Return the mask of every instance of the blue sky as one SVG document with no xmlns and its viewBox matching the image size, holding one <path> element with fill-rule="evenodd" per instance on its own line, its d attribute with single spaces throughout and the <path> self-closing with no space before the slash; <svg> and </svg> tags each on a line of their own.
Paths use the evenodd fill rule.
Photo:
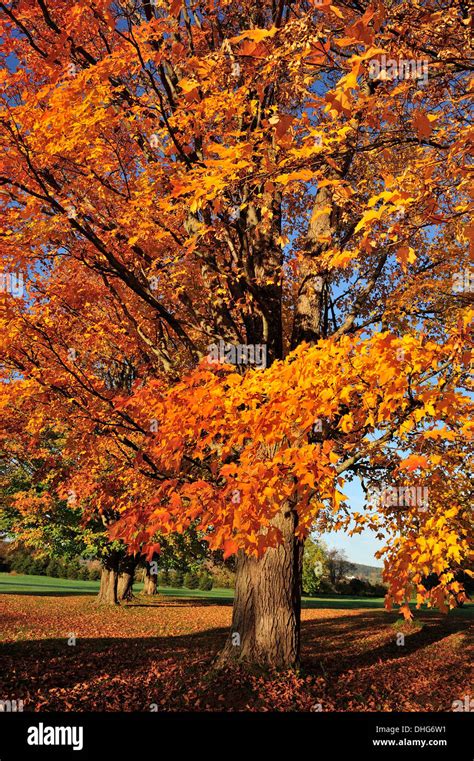
<svg viewBox="0 0 474 761">
<path fill-rule="evenodd" d="M 345 550 L 347 556 L 350 561 L 363 564 L 370 565 L 382 566 L 381 560 L 375 558 L 375 552 L 382 547 L 383 542 L 377 540 L 373 531 L 367 529 L 361 533 L 351 537 L 342 531 L 326 533 L 321 536 L 329 547 Z M 352 510 L 357 510 L 364 513 L 365 496 L 359 481 L 355 479 L 350 483 L 345 483 L 343 491 L 348 498 L 348 502 Z"/>
</svg>

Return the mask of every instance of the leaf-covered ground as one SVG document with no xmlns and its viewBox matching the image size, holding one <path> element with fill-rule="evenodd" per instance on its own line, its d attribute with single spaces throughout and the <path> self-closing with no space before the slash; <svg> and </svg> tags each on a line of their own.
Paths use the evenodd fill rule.
<svg viewBox="0 0 474 761">
<path fill-rule="evenodd" d="M 302 630 L 303 646 L 301 674 L 254 674 L 241 671 L 213 671 L 212 661 L 223 643 L 231 618 L 231 606 L 212 602 L 157 597 L 151 601 L 138 597 L 130 604 L 111 610 L 98 608 L 91 597 L 40 597 L 21 595 L 0 596 L 1 666 L 1 699 L 24 699 L 24 710 L 67 710 L 148 711 L 153 703 L 159 710 L 174 711 L 186 710 L 381 711 L 452 711 L 452 702 L 472 692 L 469 683 L 469 666 L 473 655 L 469 640 L 470 619 L 466 610 L 444 617 L 433 613 L 417 615 L 417 625 L 408 628 L 397 620 L 397 615 L 378 610 L 304 610 Z M 405 645 L 396 645 L 399 631 L 405 631 Z M 73 635 L 77 644 L 67 644 Z"/>
</svg>

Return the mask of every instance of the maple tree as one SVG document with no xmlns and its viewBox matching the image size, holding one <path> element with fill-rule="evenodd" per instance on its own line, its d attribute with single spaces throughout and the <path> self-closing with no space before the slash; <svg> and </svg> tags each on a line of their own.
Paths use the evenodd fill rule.
<svg viewBox="0 0 474 761">
<path fill-rule="evenodd" d="M 140 558 L 130 556 L 124 543 L 119 541 L 110 541 L 101 516 L 90 511 L 84 516 L 79 505 L 57 497 L 54 481 L 47 478 L 41 479 L 41 465 L 23 460 L 17 464 L 16 470 L 6 468 L 0 479 L 0 496 L 2 503 L 2 513 L 0 517 L 0 530 L 16 548 L 24 548 L 32 552 L 35 559 L 53 558 L 70 560 L 79 558 L 100 560 L 102 565 L 101 584 L 97 601 L 108 603 L 130 598 L 132 589 L 134 572 Z M 12 462 L 11 453 L 4 453 L 3 458 Z M 54 477 L 58 477 L 63 469 L 59 467 Z"/>
<path fill-rule="evenodd" d="M 406 615 L 413 590 L 418 601 L 451 606 L 464 592 L 453 572 L 472 560 L 471 488 L 468 476 L 471 400 L 469 394 L 470 326 L 474 312 L 466 289 L 452 287 L 468 271 L 470 238 L 467 150 L 472 130 L 469 119 L 468 13 L 464 3 L 314 2 L 180 2 L 22 0 L 1 4 L 0 53 L 5 64 L 1 77 L 0 136 L 1 249 L 5 272 L 24 277 L 24 298 L 4 287 L 1 323 L 2 382 L 0 402 L 7 415 L 6 436 L 21 450 L 50 428 L 63 437 L 68 469 L 62 488 L 75 490 L 83 510 L 110 516 L 110 538 L 123 540 L 132 552 L 159 553 L 155 533 L 182 532 L 196 522 L 212 548 L 239 554 L 232 631 L 219 662 L 240 660 L 288 667 L 298 662 L 302 548 L 310 530 L 344 529 L 354 534 L 370 527 L 383 540 L 388 605 L 399 604 Z M 224 363 L 210 361 L 210 346 L 265 347 L 266 368 Z M 361 513 L 349 510 L 343 484 L 357 476 L 368 491 L 383 490 Z M 422 62 L 428 74 L 413 66 L 397 77 L 383 65 L 387 61 Z M 440 583 L 428 591 L 421 581 L 434 571 Z"/>
<path fill-rule="evenodd" d="M 144 555 L 138 552 L 133 555 L 128 554 L 126 545 L 120 540 L 111 541 L 106 528 L 107 523 L 114 520 L 114 514 L 95 511 L 89 506 L 84 512 L 75 492 L 69 491 L 66 499 L 63 482 L 69 474 L 69 465 L 63 456 L 61 439 L 48 432 L 41 440 L 19 447 L 13 437 L 4 448 L 0 473 L 0 499 L 2 506 L 0 517 L 0 533 L 16 546 L 32 551 L 35 558 L 88 559 L 98 560 L 102 563 L 101 582 L 97 602 L 107 604 L 131 599 L 135 572 L 139 565 L 146 565 L 144 594 L 156 594 L 157 568 L 163 565 L 186 570 L 191 562 L 200 562 L 210 554 L 207 544 L 193 525 L 181 534 L 174 533 L 155 537 L 160 543 L 160 553 L 155 556 L 153 564 L 145 561 Z"/>
</svg>

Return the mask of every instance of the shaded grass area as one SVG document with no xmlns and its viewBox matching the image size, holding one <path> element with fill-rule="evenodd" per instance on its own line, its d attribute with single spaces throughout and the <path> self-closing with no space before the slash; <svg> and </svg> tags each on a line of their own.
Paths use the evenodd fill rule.
<svg viewBox="0 0 474 761">
<path fill-rule="evenodd" d="M 241 670 L 216 672 L 211 665 L 223 644 L 231 621 L 231 606 L 216 601 L 171 597 L 137 598 L 135 602 L 110 609 L 96 606 L 91 598 L 5 595 L 0 602 L 2 685 L 4 699 L 24 699 L 25 710 L 131 710 L 149 711 L 152 704 L 165 711 L 240 710 L 309 711 L 313 710 L 372 711 L 451 711 L 453 702 L 469 693 L 469 621 L 456 610 L 446 618 L 433 612 L 417 614 L 416 627 L 398 622 L 398 614 L 377 610 L 304 609 L 302 616 L 302 668 L 300 672 L 254 674 Z M 406 635 L 403 647 L 396 643 L 400 630 Z M 74 647 L 67 643 L 72 633 L 77 638 Z"/>
</svg>

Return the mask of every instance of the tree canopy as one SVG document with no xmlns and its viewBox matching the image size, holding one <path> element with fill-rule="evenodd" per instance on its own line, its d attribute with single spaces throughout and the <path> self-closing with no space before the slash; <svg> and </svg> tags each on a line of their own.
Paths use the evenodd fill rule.
<svg viewBox="0 0 474 761">
<path fill-rule="evenodd" d="M 469 391 L 471 305 L 469 263 L 470 217 L 467 152 L 472 131 L 468 96 L 473 70 L 468 58 L 469 19 L 464 2 L 259 1 L 187 0 L 62 2 L 62 0 L 1 3 L 0 201 L 2 209 L 0 247 L 8 282 L 23 288 L 2 288 L 0 402 L 6 421 L 2 437 L 8 459 L 40 446 L 44 431 L 52 430 L 63 439 L 62 489 L 75 492 L 82 508 L 105 516 L 112 535 L 134 550 L 158 551 L 155 533 L 180 532 L 197 523 L 212 548 L 260 557 L 283 540 L 278 517 L 288 504 L 295 513 L 295 537 L 303 540 L 312 529 L 373 530 L 384 542 L 388 603 L 405 604 L 416 587 L 419 599 L 449 605 L 462 590 L 453 573 L 472 559 L 472 488 L 469 478 L 472 400 Z M 349 509 L 344 484 L 357 476 L 371 495 L 362 513 Z M 229 362 L 210 360 L 214 346 L 236 349 Z M 441 583 L 427 591 L 421 579 L 435 571 Z M 258 346 L 266 366 L 254 362 Z"/>
</svg>

